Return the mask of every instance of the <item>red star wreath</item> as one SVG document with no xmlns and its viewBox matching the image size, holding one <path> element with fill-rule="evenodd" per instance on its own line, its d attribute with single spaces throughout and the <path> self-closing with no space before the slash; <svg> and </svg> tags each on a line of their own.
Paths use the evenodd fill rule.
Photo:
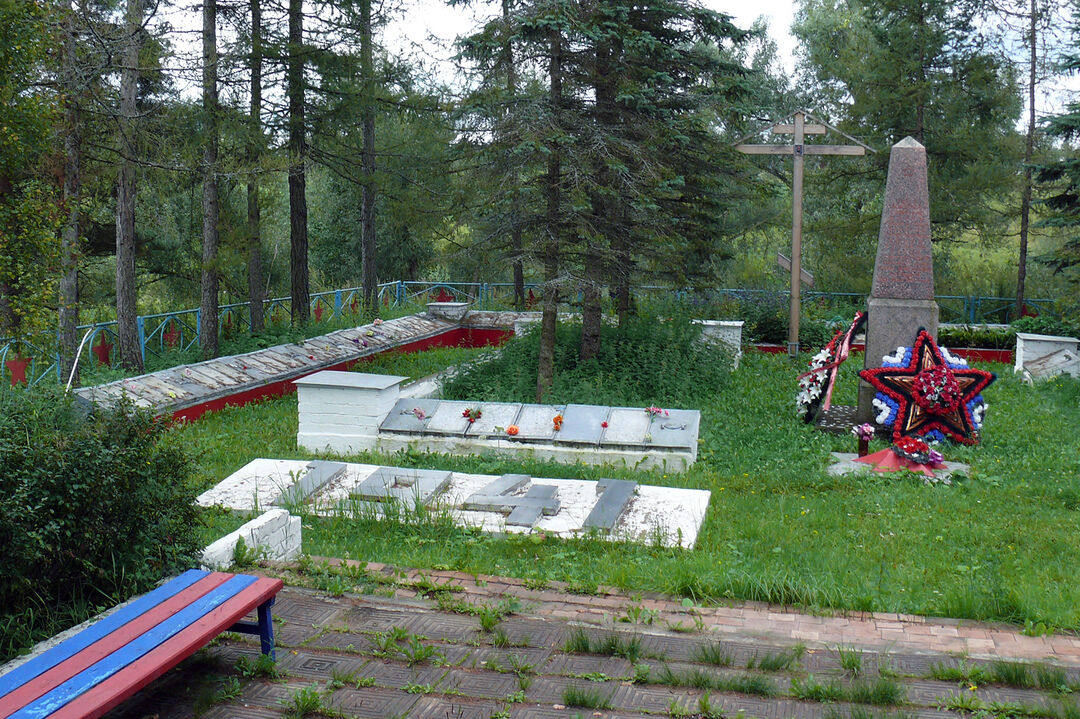
<svg viewBox="0 0 1080 719">
<path fill-rule="evenodd" d="M 997 378 L 992 372 L 964 367 L 949 366 L 933 338 L 924 330 L 920 330 L 911 350 L 910 359 L 905 366 L 887 366 L 859 371 L 860 377 L 875 387 L 879 394 L 895 402 L 897 406 L 892 425 L 894 443 L 906 436 L 927 435 L 935 430 L 956 441 L 967 444 L 977 444 L 979 440 L 979 425 L 973 417 L 970 406 L 980 393 Z"/>
</svg>

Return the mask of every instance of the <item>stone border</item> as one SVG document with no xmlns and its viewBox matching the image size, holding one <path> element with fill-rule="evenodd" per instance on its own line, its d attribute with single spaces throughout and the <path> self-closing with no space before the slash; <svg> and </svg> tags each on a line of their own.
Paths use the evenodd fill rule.
<svg viewBox="0 0 1080 719">
<path fill-rule="evenodd" d="M 301 518 L 292 516 L 285 509 L 272 509 L 249 521 L 236 530 L 215 541 L 204 549 L 201 559 L 202 566 L 207 569 L 214 570 L 226 569 L 232 565 L 236 546 L 241 537 L 250 551 L 257 552 L 260 558 L 279 561 L 286 561 L 294 559 L 299 556 L 301 549 Z"/>
</svg>

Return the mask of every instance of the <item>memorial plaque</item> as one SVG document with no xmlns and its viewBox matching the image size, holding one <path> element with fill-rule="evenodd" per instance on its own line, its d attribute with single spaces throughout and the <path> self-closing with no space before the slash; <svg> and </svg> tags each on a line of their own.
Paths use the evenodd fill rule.
<svg viewBox="0 0 1080 719">
<path fill-rule="evenodd" d="M 481 417 L 468 428 L 467 437 L 493 437 L 502 438 L 506 437 L 505 428 L 516 423 L 518 417 L 522 407 L 521 403 L 486 403 L 480 406 L 482 412 Z"/>
<path fill-rule="evenodd" d="M 395 500 L 405 503 L 420 502 L 426 505 L 431 503 L 437 496 L 449 486 L 451 478 L 451 472 L 406 468 L 379 467 L 371 476 L 364 480 L 352 495 L 362 500 L 379 501 Z"/>
<path fill-rule="evenodd" d="M 404 398 L 398 400 L 394 407 L 380 425 L 380 431 L 412 433 L 423 433 L 433 415 L 440 404 L 439 400 L 427 398 Z"/>
<path fill-rule="evenodd" d="M 700 413 L 695 410 L 668 410 L 668 416 L 661 414 L 653 418 L 649 432 L 652 438 L 649 444 L 657 448 L 693 449 L 697 442 L 700 419 Z"/>
<path fill-rule="evenodd" d="M 612 409 L 608 407 L 572 404 L 565 407 L 563 428 L 555 436 L 556 442 L 598 445 L 604 432 L 603 423 L 609 420 Z"/>
<path fill-rule="evenodd" d="M 557 487 L 553 485 L 531 484 L 531 479 L 528 475 L 510 474 L 501 477 L 467 498 L 462 505 L 462 509 L 470 511 L 487 511 L 507 514 L 507 525 L 531 527 L 544 515 L 555 515 L 560 509 Z M 526 493 L 518 495 L 513 494 L 527 487 Z"/>
<path fill-rule="evenodd" d="M 641 408 L 612 408 L 608 421 L 608 425 L 601 441 L 601 446 L 622 445 L 630 445 L 639 446 L 645 443 L 649 434 L 652 418 Z"/>
<path fill-rule="evenodd" d="M 637 490 L 637 483 L 629 480 L 601 479 L 596 486 L 600 495 L 596 504 L 584 521 L 583 526 L 587 528 L 592 528 L 608 531 L 612 529 L 630 502 Z"/>
<path fill-rule="evenodd" d="M 426 427 L 426 434 L 457 435 L 463 436 L 469 424 L 463 413 L 467 409 L 479 407 L 483 409 L 482 404 L 443 400 L 439 402 Z"/>
<path fill-rule="evenodd" d="M 553 417 L 563 413 L 566 407 L 562 405 L 542 405 L 528 404 L 523 406 L 517 422 L 519 429 L 518 440 L 550 441 L 554 435 Z"/>
</svg>

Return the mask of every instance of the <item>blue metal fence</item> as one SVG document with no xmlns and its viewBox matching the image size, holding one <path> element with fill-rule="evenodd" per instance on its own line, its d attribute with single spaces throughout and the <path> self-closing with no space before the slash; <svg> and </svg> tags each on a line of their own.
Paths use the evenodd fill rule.
<svg viewBox="0 0 1080 719">
<path fill-rule="evenodd" d="M 465 301 L 481 309 L 509 306 L 513 300 L 513 285 L 509 283 L 396 281 L 378 284 L 377 302 L 384 307 L 399 309 L 421 306 L 429 301 Z M 136 323 L 144 365 L 150 357 L 163 358 L 170 353 L 184 353 L 198 347 L 202 313 L 196 308 L 139 316 Z M 35 384 L 53 376 L 63 383 L 56 339 L 20 340 L 17 352 L 14 342 L 0 337 L 0 383 L 6 385 L 22 371 L 28 384 Z M 936 299 L 941 310 L 941 321 L 967 324 L 1006 323 L 1017 318 L 1014 298 L 938 295 Z M 675 289 L 657 286 L 639 286 L 632 289 L 641 297 L 665 298 L 711 304 L 728 300 L 740 302 L 769 297 L 786 302 L 789 292 L 782 290 L 737 289 Z M 310 300 L 311 317 L 317 322 L 340 320 L 359 311 L 363 288 L 352 287 L 311 294 Z M 80 367 L 110 364 L 114 360 L 117 335 L 116 320 L 79 326 L 78 330 L 89 350 L 80 356 Z M 225 336 L 238 332 L 248 332 L 250 327 L 250 303 L 244 302 L 219 306 L 219 331 Z M 803 293 L 803 303 L 822 302 L 839 306 L 865 304 L 866 295 L 855 293 L 807 291 Z M 292 313 L 291 297 L 264 299 L 263 308 L 266 325 L 282 325 L 290 322 Z M 1055 313 L 1053 299 L 1027 299 L 1027 305 L 1039 312 Z M 539 284 L 526 284 L 527 302 L 532 307 L 542 293 Z M 23 370 L 8 364 L 21 356 L 28 360 Z"/>
</svg>

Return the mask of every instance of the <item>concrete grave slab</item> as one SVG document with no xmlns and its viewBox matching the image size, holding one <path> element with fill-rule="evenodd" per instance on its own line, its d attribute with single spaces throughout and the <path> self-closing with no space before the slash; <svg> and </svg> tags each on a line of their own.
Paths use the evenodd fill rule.
<svg viewBox="0 0 1080 719">
<path fill-rule="evenodd" d="M 355 492 L 357 498 L 372 501 L 398 501 L 406 504 L 418 501 L 426 505 L 431 505 L 439 494 L 446 489 L 450 481 L 451 472 L 442 471 L 406 468 L 380 467 L 361 483 Z"/>
<path fill-rule="evenodd" d="M 439 400 L 427 398 L 405 398 L 398 401 L 380 426 L 380 431 L 415 433 L 423 432 L 427 427 L 434 413 L 439 406 Z M 417 413 L 417 408 L 423 415 L 422 419 Z"/>
<path fill-rule="evenodd" d="M 608 425 L 601 441 L 601 445 L 605 446 L 618 445 L 630 445 L 639 446 L 645 443 L 650 433 L 652 418 L 643 408 L 613 408 L 608 419 Z"/>
<path fill-rule="evenodd" d="M 661 448 L 671 448 L 690 449 L 696 444 L 699 432 L 700 412 L 693 410 L 675 410 L 667 410 L 667 415 L 660 414 L 652 418 L 649 430 L 651 438 L 649 442 L 651 446 Z"/>
<path fill-rule="evenodd" d="M 429 433 L 447 435 L 459 435 L 464 436 L 469 424 L 463 413 L 467 409 L 477 408 L 478 403 L 461 402 L 444 400 L 440 402 L 429 422 L 426 431 Z"/>
<path fill-rule="evenodd" d="M 594 445 L 598 446 L 605 431 L 602 423 L 607 422 L 612 411 L 609 407 L 590 405 L 570 404 L 565 407 L 563 428 L 555 435 L 555 441 L 561 443 L 574 443 Z"/>
<path fill-rule="evenodd" d="M 480 418 L 467 428 L 467 437 L 485 437 L 496 436 L 501 438 L 506 437 L 505 428 L 516 423 L 522 408 L 521 403 L 483 403 L 480 407 L 482 413 Z"/>
<path fill-rule="evenodd" d="M 525 404 L 518 418 L 517 424 L 519 428 L 519 433 L 516 437 L 520 440 L 550 440 L 555 436 L 553 418 L 559 414 L 563 414 L 566 408 L 564 405 L 543 405 Z"/>
<path fill-rule="evenodd" d="M 605 538 L 614 541 L 641 541 L 693 548 L 711 497 L 708 491 L 643 485 L 621 480 L 606 480 L 602 489 L 596 481 L 576 479 L 532 478 L 522 475 L 489 475 L 388 467 L 346 462 L 342 471 L 334 462 L 312 469 L 328 479 L 305 498 L 314 513 L 321 516 L 395 516 L 383 505 L 390 496 L 406 502 L 418 497 L 429 506 L 436 506 L 464 525 L 490 532 L 543 532 L 553 536 L 573 537 L 592 528 L 606 529 Z M 201 505 L 219 504 L 250 512 L 257 494 L 259 507 L 266 506 L 303 477 L 311 464 L 300 460 L 255 460 L 198 498 Z"/>
</svg>

